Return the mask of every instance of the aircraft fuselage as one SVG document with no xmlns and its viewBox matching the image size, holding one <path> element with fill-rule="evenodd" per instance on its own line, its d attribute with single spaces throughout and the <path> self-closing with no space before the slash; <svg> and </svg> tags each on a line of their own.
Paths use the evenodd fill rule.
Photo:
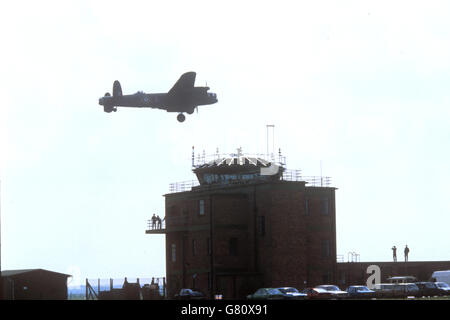
<svg viewBox="0 0 450 320">
<path fill-rule="evenodd" d="M 165 109 L 169 112 L 188 112 L 190 109 L 200 105 L 207 105 L 216 103 L 218 101 L 214 93 L 206 93 L 206 90 L 201 90 L 205 92 L 199 90 L 195 90 L 192 92 L 188 92 L 182 96 L 178 95 L 173 97 L 166 93 L 159 93 L 147 94 L 143 92 L 139 92 L 129 95 L 115 96 L 107 96 L 99 98 L 99 104 L 105 106 L 135 107 L 140 108 L 154 108 Z M 198 87 L 197 89 L 202 89 L 204 88 Z"/>
</svg>

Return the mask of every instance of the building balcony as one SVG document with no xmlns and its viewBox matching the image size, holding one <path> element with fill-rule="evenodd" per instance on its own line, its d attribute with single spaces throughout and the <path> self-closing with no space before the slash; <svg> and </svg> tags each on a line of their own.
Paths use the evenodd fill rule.
<svg viewBox="0 0 450 320">
<path fill-rule="evenodd" d="M 188 216 L 177 216 L 173 217 L 166 217 L 162 220 L 160 224 L 156 221 L 154 224 L 152 220 L 147 220 L 147 228 L 145 232 L 147 234 L 165 234 L 168 232 L 173 232 L 191 229 L 191 228 L 188 224 Z"/>
<path fill-rule="evenodd" d="M 152 220 L 147 220 L 147 228 L 145 232 L 147 234 L 165 234 L 166 232 L 166 222 L 164 218 L 160 223 L 157 221 L 153 222 Z"/>
</svg>

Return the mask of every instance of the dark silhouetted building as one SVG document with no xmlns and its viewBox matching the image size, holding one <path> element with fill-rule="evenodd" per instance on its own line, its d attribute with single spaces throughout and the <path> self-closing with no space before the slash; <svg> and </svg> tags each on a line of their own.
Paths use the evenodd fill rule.
<svg viewBox="0 0 450 320">
<path fill-rule="evenodd" d="M 291 286 L 299 288 L 336 282 L 336 245 L 335 188 L 329 186 L 330 178 L 318 177 L 302 177 L 299 171 L 286 170 L 281 155 L 278 162 L 266 160 L 262 158 L 246 156 L 239 153 L 228 157 L 220 157 L 192 166 L 199 182 L 171 184 L 171 193 L 165 195 L 165 220 L 161 229 L 146 230 L 148 234 L 163 233 L 166 237 L 166 272 L 169 299 L 183 288 L 196 288 L 211 298 L 216 294 L 222 294 L 224 299 L 241 299 L 261 287 L 272 287 Z"/>
<path fill-rule="evenodd" d="M 12 270 L 2 271 L 1 273 L 3 280 L 3 298 L 6 300 L 66 300 L 68 296 L 67 289 L 67 279 L 70 275 L 50 271 L 42 269 L 29 269 L 25 270 Z"/>
</svg>

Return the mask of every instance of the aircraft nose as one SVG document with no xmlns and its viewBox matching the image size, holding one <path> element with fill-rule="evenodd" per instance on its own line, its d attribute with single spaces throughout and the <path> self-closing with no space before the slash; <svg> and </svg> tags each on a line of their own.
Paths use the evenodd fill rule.
<svg viewBox="0 0 450 320">
<path fill-rule="evenodd" d="M 99 105 L 103 105 L 104 98 L 99 98 Z"/>
<path fill-rule="evenodd" d="M 209 93 L 208 94 L 211 102 L 214 103 L 218 102 L 217 95 L 214 93 L 211 92 Z"/>
</svg>

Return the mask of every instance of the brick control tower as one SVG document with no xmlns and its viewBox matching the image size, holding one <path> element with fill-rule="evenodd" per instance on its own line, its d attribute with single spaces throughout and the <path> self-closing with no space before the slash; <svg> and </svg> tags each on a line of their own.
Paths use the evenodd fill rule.
<svg viewBox="0 0 450 320">
<path fill-rule="evenodd" d="M 224 299 L 242 299 L 260 287 L 272 287 L 291 286 L 299 289 L 316 285 L 336 283 L 336 245 L 335 188 L 330 186 L 330 179 L 326 177 L 302 177 L 300 170 L 289 170 L 285 168 L 285 159 L 280 152 L 277 159 L 259 155 L 245 155 L 239 148 L 237 154 L 198 157 L 197 162 L 192 154 L 192 165 L 198 181 L 183 182 L 171 184 L 169 193 L 165 195 L 165 217 L 161 227 L 148 226 L 147 234 L 166 234 L 166 272 L 168 297 L 172 298 L 182 288 L 194 288 L 203 292 L 211 299 L 217 294 L 222 294 Z"/>
</svg>

